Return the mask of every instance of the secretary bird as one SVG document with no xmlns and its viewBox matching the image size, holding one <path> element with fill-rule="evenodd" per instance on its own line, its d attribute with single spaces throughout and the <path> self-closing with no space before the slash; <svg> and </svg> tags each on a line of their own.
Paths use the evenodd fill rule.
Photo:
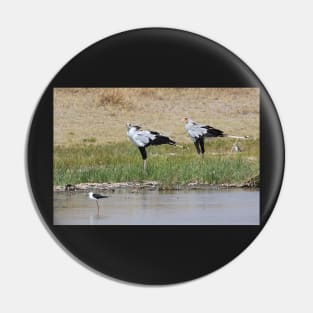
<svg viewBox="0 0 313 313">
<path fill-rule="evenodd" d="M 208 125 L 202 125 L 197 123 L 193 121 L 189 118 L 184 116 L 183 120 L 185 123 L 185 129 L 186 129 L 189 136 L 193 142 L 196 148 L 198 155 L 203 157 L 205 151 L 204 146 L 204 140 L 207 136 L 207 138 L 214 137 L 224 137 L 242 139 L 248 138 L 248 136 L 234 136 L 226 134 L 222 131 L 218 129 L 212 127 Z"/>
<path fill-rule="evenodd" d="M 136 126 L 129 123 L 126 124 L 127 128 L 127 134 L 132 143 L 136 146 L 137 146 L 141 154 L 143 161 L 143 167 L 144 171 L 146 170 L 146 166 L 147 156 L 146 147 L 150 146 L 151 145 L 160 145 L 164 144 L 175 145 L 176 147 L 176 142 L 172 140 L 168 137 L 164 136 L 159 133 L 155 131 L 141 130 L 141 126 Z"/>
</svg>

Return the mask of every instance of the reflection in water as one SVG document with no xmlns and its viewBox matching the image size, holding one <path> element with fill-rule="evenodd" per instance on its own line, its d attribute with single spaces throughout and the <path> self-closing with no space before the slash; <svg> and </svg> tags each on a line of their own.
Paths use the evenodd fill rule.
<svg viewBox="0 0 313 313">
<path fill-rule="evenodd" d="M 118 190 L 108 198 L 99 201 L 100 213 L 98 217 L 96 203 L 88 199 L 87 192 L 75 192 L 71 193 L 63 192 L 58 192 L 54 193 L 54 224 L 57 225 L 259 225 L 259 191 L 250 191 L 239 189 L 233 189 L 231 190 L 210 190 L 154 191 L 144 191 L 132 193 L 127 190 Z"/>
</svg>

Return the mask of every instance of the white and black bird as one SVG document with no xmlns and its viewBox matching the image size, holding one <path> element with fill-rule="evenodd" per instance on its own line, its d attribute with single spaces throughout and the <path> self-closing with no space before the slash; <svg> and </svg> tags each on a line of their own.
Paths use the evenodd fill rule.
<svg viewBox="0 0 313 313">
<path fill-rule="evenodd" d="M 99 214 L 99 207 L 98 200 L 101 199 L 107 198 L 110 196 L 107 196 L 91 192 L 88 193 L 90 199 L 95 200 L 96 200 L 98 211 L 98 216 Z"/>
<path fill-rule="evenodd" d="M 128 123 L 126 124 L 127 128 L 127 134 L 132 143 L 136 146 L 137 146 L 141 154 L 143 161 L 143 166 L 144 170 L 146 169 L 146 165 L 147 155 L 146 148 L 151 145 L 161 145 L 163 144 L 176 145 L 176 142 L 170 139 L 169 137 L 161 135 L 160 133 L 155 131 L 141 130 L 141 126 L 136 126 Z"/>
<path fill-rule="evenodd" d="M 204 144 L 204 140 L 205 138 L 216 137 L 227 137 L 231 138 L 244 139 L 249 137 L 247 136 L 244 137 L 240 136 L 234 136 L 226 134 L 222 131 L 218 129 L 212 127 L 208 125 L 202 125 L 197 123 L 193 121 L 189 118 L 184 116 L 183 120 L 185 123 L 185 129 L 186 129 L 189 136 L 193 142 L 196 148 L 198 154 L 203 156 L 205 151 Z"/>
</svg>

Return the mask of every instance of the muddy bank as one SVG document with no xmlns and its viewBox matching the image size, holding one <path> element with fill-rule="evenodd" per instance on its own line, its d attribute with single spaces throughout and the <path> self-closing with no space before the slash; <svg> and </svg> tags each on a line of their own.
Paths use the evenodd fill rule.
<svg viewBox="0 0 313 313">
<path fill-rule="evenodd" d="M 218 184 L 218 185 L 194 183 L 190 183 L 183 185 L 179 184 L 170 186 L 162 186 L 156 181 L 132 182 L 103 183 L 82 183 L 73 185 L 69 184 L 65 186 L 54 186 L 53 192 L 68 191 L 85 191 L 93 189 L 102 190 L 114 191 L 116 189 L 129 189 L 134 191 L 139 190 L 177 190 L 208 189 L 247 188 L 258 189 L 260 186 L 259 176 L 257 176 L 252 178 L 246 182 L 241 184 Z"/>
</svg>

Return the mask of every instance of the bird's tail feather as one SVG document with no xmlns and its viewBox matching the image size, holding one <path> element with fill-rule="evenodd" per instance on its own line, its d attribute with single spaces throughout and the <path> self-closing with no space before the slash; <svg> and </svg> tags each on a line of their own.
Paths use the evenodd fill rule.
<svg viewBox="0 0 313 313">
<path fill-rule="evenodd" d="M 232 135 L 224 134 L 224 137 L 232 138 L 237 139 L 246 139 L 250 137 L 248 136 L 236 136 Z"/>
</svg>

